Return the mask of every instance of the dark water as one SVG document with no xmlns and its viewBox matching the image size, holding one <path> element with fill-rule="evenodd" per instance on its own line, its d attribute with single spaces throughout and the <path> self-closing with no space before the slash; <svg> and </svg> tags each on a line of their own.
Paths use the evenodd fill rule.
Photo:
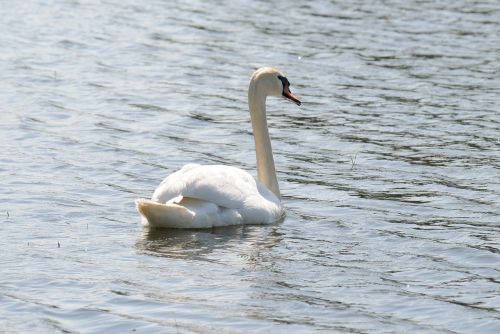
<svg viewBox="0 0 500 334">
<path fill-rule="evenodd" d="M 0 1 L 0 251 L 0 333 L 106 332 L 209 333 L 500 333 L 500 4 L 495 1 L 412 2 L 244 1 L 146 1 Z M 136 197 L 149 197 L 161 179 L 187 162 L 224 163 L 255 171 L 253 144 L 245 94 L 251 72 L 262 65 L 273 65 L 284 71 L 304 103 L 301 108 L 274 98 L 267 103 L 275 158 L 288 218 L 274 226 L 251 226 L 200 231 L 146 231 L 132 203 Z"/>
</svg>

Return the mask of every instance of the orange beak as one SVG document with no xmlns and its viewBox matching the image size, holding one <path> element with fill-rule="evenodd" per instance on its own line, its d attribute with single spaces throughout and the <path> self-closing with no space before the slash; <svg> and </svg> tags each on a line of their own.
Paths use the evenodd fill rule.
<svg viewBox="0 0 500 334">
<path fill-rule="evenodd" d="M 301 102 L 298 97 L 293 94 L 290 90 L 288 85 L 284 87 L 282 95 L 286 98 L 292 101 L 299 106 L 301 105 Z"/>
</svg>

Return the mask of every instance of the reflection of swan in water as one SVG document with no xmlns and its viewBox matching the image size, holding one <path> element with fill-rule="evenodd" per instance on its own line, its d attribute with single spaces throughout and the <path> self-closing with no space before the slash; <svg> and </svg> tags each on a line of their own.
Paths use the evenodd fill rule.
<svg viewBox="0 0 500 334">
<path fill-rule="evenodd" d="M 136 200 L 137 209 L 147 224 L 153 227 L 174 228 L 209 228 L 215 226 L 222 226 L 248 224 L 266 224 L 278 221 L 285 214 L 280 201 L 280 196 L 266 117 L 266 96 L 282 96 L 300 105 L 298 98 L 291 93 L 288 80 L 276 69 L 267 67 L 257 70 L 252 76 L 248 92 L 248 100 L 256 149 L 258 181 L 254 179 L 248 172 L 232 166 L 218 165 L 203 165 L 189 164 L 166 178 L 155 191 L 151 200 L 141 199 Z"/>
<path fill-rule="evenodd" d="M 137 262 L 142 280 L 137 283 L 137 290 L 148 299 L 153 299 L 154 311 L 160 311 L 161 323 L 170 323 L 172 331 L 208 333 L 224 331 L 225 326 L 218 326 L 216 322 L 234 318 L 236 312 L 249 319 L 260 317 L 249 313 L 258 312 L 255 307 L 247 305 L 247 296 L 259 295 L 258 303 L 262 300 L 261 291 L 255 291 L 254 286 L 268 277 L 275 277 L 274 266 L 276 257 L 281 258 L 282 252 L 276 250 L 283 239 L 281 223 L 263 226 L 247 225 L 222 227 L 202 230 L 170 229 L 146 229 L 136 242 L 135 249 L 142 261 Z M 242 314 L 249 312 L 248 317 Z"/>
<path fill-rule="evenodd" d="M 282 235 L 277 231 L 278 227 L 274 225 L 266 226 L 260 226 L 240 225 L 215 228 L 208 230 L 163 229 L 146 229 L 142 237 L 136 243 L 136 249 L 140 252 L 149 255 L 172 258 L 195 259 L 200 260 L 220 249 L 226 250 L 234 248 L 238 249 L 238 253 L 246 258 L 251 258 L 253 253 L 272 248 L 282 240 Z"/>
</svg>

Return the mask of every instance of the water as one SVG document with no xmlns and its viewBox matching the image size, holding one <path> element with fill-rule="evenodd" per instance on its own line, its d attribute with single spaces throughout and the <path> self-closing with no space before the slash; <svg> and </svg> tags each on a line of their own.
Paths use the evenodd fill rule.
<svg viewBox="0 0 500 334">
<path fill-rule="evenodd" d="M 500 43 L 499 2 L 336 2 L 158 1 L 5 1 L 0 4 L 0 103 L 0 250 L 0 332 L 18 332 L 299 333 L 496 333 L 500 332 Z M 133 202 L 136 197 L 149 197 L 160 180 L 186 163 L 224 163 L 255 171 L 253 144 L 246 103 L 246 90 L 251 72 L 262 65 L 274 65 L 287 74 L 294 92 L 303 98 L 302 108 L 275 98 L 267 102 L 275 159 L 288 218 L 274 226 L 251 226 L 198 231 L 148 231 L 141 226 Z"/>
</svg>

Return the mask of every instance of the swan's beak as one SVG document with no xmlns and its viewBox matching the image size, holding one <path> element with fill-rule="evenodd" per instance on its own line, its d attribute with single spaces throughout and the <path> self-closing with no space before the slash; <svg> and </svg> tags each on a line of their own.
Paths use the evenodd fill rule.
<svg viewBox="0 0 500 334">
<path fill-rule="evenodd" d="M 283 91 L 282 95 L 286 98 L 292 101 L 299 106 L 301 105 L 301 102 L 298 97 L 293 94 L 290 90 L 288 86 L 284 86 L 286 87 L 283 90 Z"/>
</svg>

